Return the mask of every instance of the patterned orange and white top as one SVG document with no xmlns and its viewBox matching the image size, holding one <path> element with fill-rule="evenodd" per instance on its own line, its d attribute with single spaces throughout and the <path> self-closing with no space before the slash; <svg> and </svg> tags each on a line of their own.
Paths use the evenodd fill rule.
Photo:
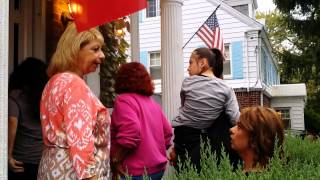
<svg viewBox="0 0 320 180">
<path fill-rule="evenodd" d="M 42 94 L 41 107 L 41 118 L 42 130 L 45 147 L 40 164 L 38 175 L 38 179 L 79 179 L 88 178 L 97 175 L 99 179 L 109 179 L 110 175 L 109 159 L 110 145 L 110 135 L 109 131 L 110 123 L 110 117 L 107 110 L 91 91 L 84 81 L 78 76 L 72 73 L 60 73 L 52 77 L 47 84 Z"/>
</svg>

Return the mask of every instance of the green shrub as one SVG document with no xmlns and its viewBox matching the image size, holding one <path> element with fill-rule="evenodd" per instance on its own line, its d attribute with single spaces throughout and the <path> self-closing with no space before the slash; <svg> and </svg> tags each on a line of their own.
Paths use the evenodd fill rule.
<svg viewBox="0 0 320 180">
<path fill-rule="evenodd" d="M 306 130 L 311 132 L 318 133 L 320 132 L 320 112 L 313 107 L 309 106 L 307 106 L 304 111 L 305 126 Z"/>
<path fill-rule="evenodd" d="M 181 171 L 177 172 L 171 169 L 166 177 L 163 178 L 166 180 L 196 180 L 211 179 L 224 180 L 233 179 L 254 180 L 259 179 L 264 180 L 273 179 L 271 180 L 295 179 L 293 180 L 299 179 L 303 180 L 310 179 L 320 179 L 320 140 L 312 141 L 306 139 L 302 139 L 291 135 L 287 135 L 285 140 L 284 149 L 284 157 L 280 158 L 277 154 L 271 159 L 269 165 L 263 172 L 251 173 L 247 174 L 243 173 L 241 167 L 235 170 L 234 171 L 226 155 L 224 154 L 220 165 L 216 166 L 216 160 L 215 156 L 211 154 L 211 150 L 202 148 L 201 153 L 201 171 L 198 175 L 195 169 L 191 164 L 189 160 L 185 165 L 180 165 Z"/>
</svg>

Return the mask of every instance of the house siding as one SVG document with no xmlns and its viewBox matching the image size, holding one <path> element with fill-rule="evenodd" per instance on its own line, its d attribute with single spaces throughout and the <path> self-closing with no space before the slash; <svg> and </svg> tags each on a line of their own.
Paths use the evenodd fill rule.
<svg viewBox="0 0 320 180">
<path fill-rule="evenodd" d="M 245 57 L 245 65 L 246 69 L 244 70 L 245 76 L 247 82 L 247 86 L 251 87 L 252 88 L 260 88 L 261 86 L 262 85 L 258 84 L 260 78 L 259 68 L 258 64 L 259 58 L 258 59 L 259 54 L 258 50 L 259 44 L 259 34 L 258 30 L 250 30 L 245 33 L 245 43 L 244 43 L 246 47 L 244 48 L 246 49 L 245 53 L 247 53 Z"/>
<path fill-rule="evenodd" d="M 235 6 L 240 5 L 252 3 L 250 1 L 252 0 L 224 0 L 224 2 L 231 6 Z"/>
<path fill-rule="evenodd" d="M 276 108 L 290 108 L 290 118 L 291 122 L 290 122 L 292 131 L 293 130 L 299 130 L 301 131 L 305 129 L 304 121 L 304 97 L 300 97 L 273 97 L 271 101 L 271 107 Z"/>
<path fill-rule="evenodd" d="M 216 13 L 224 40 L 224 43 L 229 43 L 231 47 L 231 76 L 224 79 L 234 88 L 261 88 L 258 80 L 260 77 L 258 65 L 258 53 L 257 48 L 259 45 L 258 30 L 251 30 L 258 28 L 254 25 L 248 25 L 223 9 L 224 8 L 219 8 Z M 192 0 L 185 0 L 184 2 L 182 14 L 183 22 L 183 41 L 185 46 L 183 50 L 184 72 L 184 76 L 188 76 L 187 69 L 189 63 L 189 59 L 192 52 L 195 48 L 201 47 L 205 47 L 205 45 L 199 37 L 195 33 L 216 8 L 210 1 L 204 0 L 200 0 L 196 1 Z M 140 48 L 141 52 L 160 51 L 161 45 L 160 30 L 160 16 L 148 18 L 146 18 L 145 10 L 139 11 L 140 27 L 139 31 L 140 33 Z M 149 69 L 149 63 L 142 62 Z M 238 3 L 242 4 L 246 1 L 239 1 Z M 142 61 L 144 61 L 143 57 L 141 57 Z"/>
<path fill-rule="evenodd" d="M 242 22 L 221 8 L 217 10 L 217 16 L 219 23 L 222 34 L 223 32 L 224 43 L 229 43 L 231 47 L 231 78 L 225 78 L 232 87 L 237 88 L 243 88 L 247 86 L 242 79 L 246 78 L 247 66 L 245 59 L 247 48 L 245 39 L 244 32 L 248 31 L 251 27 Z M 189 0 L 184 2 L 183 11 L 183 20 L 184 42 L 186 43 L 211 14 L 216 7 L 211 3 L 207 1 L 191 1 Z M 198 47 L 205 47 L 205 45 L 199 37 L 196 34 L 185 47 L 184 50 L 184 63 L 185 75 L 187 75 L 187 69 L 190 55 L 193 50 Z"/>
</svg>

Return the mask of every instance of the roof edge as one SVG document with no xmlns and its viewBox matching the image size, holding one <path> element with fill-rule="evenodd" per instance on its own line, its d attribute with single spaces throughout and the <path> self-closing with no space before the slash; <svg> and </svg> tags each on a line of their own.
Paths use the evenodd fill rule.
<svg viewBox="0 0 320 180">
<path fill-rule="evenodd" d="M 243 14 L 220 0 L 208 0 L 206 1 L 216 6 L 221 5 L 221 6 L 219 7 L 228 12 L 232 15 L 238 19 L 242 22 L 253 28 L 262 29 L 263 29 L 263 25 L 254 19 L 250 18 L 250 17 Z"/>
</svg>

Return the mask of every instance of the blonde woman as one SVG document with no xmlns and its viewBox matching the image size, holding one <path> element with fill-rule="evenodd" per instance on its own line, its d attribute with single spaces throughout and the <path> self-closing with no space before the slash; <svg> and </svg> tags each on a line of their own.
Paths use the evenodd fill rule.
<svg viewBox="0 0 320 180">
<path fill-rule="evenodd" d="M 74 23 L 70 23 L 61 37 L 58 43 L 57 48 L 52 58 L 48 68 L 48 73 L 51 78 L 43 91 L 41 103 L 41 119 L 42 129 L 45 147 L 40 164 L 38 175 L 38 179 L 108 179 L 110 170 L 109 165 L 109 159 L 110 145 L 109 134 L 110 119 L 108 111 L 91 91 L 84 81 L 83 76 L 94 71 L 104 59 L 104 55 L 100 48 L 104 42 L 103 38 L 100 32 L 95 28 L 78 33 Z"/>
</svg>

